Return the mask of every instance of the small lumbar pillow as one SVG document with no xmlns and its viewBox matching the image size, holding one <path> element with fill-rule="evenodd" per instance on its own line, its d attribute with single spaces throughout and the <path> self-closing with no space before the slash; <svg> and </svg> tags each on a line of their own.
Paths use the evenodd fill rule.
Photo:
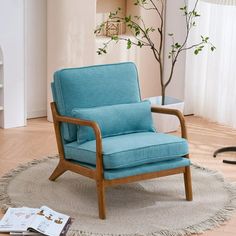
<svg viewBox="0 0 236 236">
<path fill-rule="evenodd" d="M 72 113 L 73 117 L 79 118 L 84 120 L 88 120 L 97 122 L 101 130 L 102 136 L 103 138 L 113 136 L 138 132 L 155 132 L 152 119 L 150 103 L 148 100 L 143 102 L 127 104 L 122 104 L 107 106 L 98 107 L 90 108 L 73 108 Z M 95 135 L 93 130 L 91 127 L 83 126 L 78 126 L 77 139 L 80 144 L 95 139 Z"/>
</svg>

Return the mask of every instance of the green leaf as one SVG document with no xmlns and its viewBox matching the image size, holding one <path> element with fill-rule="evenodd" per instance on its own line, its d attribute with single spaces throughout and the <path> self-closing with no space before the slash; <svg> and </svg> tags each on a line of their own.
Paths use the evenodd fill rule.
<svg viewBox="0 0 236 236">
<path fill-rule="evenodd" d="M 110 38 L 113 40 L 117 41 L 119 39 L 117 35 L 114 35 Z"/>
<path fill-rule="evenodd" d="M 133 24 L 129 24 L 131 23 L 127 24 L 127 25 L 131 30 L 133 28 Z"/>
<path fill-rule="evenodd" d="M 130 49 L 132 45 L 132 43 L 130 39 L 128 39 L 127 44 L 127 49 Z"/>
<path fill-rule="evenodd" d="M 175 43 L 174 47 L 178 49 L 179 48 L 182 46 L 178 43 Z"/>
<path fill-rule="evenodd" d="M 138 36 L 140 34 L 140 30 L 139 29 L 135 29 L 135 36 Z"/>
<path fill-rule="evenodd" d="M 187 10 L 187 6 L 185 4 L 184 6 L 179 9 L 183 11 Z"/>
<path fill-rule="evenodd" d="M 140 41 L 138 41 L 138 45 L 141 49 L 144 44 Z"/>
<path fill-rule="evenodd" d="M 147 4 L 147 0 L 139 0 L 140 4 L 144 5 Z"/>
<path fill-rule="evenodd" d="M 195 56 L 196 55 L 200 52 L 199 51 L 197 48 L 194 52 Z"/>
<path fill-rule="evenodd" d="M 125 19 L 126 24 L 127 23 L 131 21 L 131 16 L 126 16 Z"/>
</svg>

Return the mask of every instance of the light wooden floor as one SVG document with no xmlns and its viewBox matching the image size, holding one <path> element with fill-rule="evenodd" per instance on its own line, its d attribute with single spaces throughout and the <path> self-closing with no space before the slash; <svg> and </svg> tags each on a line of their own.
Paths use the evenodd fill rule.
<svg viewBox="0 0 236 236">
<path fill-rule="evenodd" d="M 0 175 L 2 175 L 18 165 L 18 164 L 27 162 L 33 159 L 42 158 L 48 155 L 52 155 L 57 153 L 53 127 L 51 123 L 47 122 L 43 117 L 39 119 L 33 119 L 28 121 L 28 126 L 26 127 L 4 130 L 0 129 Z M 215 149 L 227 145 L 236 145 L 236 130 L 212 123 L 197 117 L 190 116 L 186 118 L 190 144 L 190 152 L 193 161 L 212 169 L 216 169 L 222 172 L 227 180 L 235 182 L 236 180 L 236 165 L 223 164 L 222 159 L 226 157 L 229 159 L 231 158 L 236 160 L 236 153 L 221 154 L 216 160 L 211 156 Z M 236 215 L 228 222 L 224 225 L 212 231 L 209 231 L 203 234 L 203 236 L 236 236 Z"/>
</svg>

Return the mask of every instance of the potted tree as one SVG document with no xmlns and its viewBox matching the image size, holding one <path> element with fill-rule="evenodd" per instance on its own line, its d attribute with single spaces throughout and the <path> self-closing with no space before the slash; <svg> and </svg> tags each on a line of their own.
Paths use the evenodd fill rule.
<svg viewBox="0 0 236 236">
<path fill-rule="evenodd" d="M 97 51 L 98 55 L 107 54 L 109 44 L 113 42 L 126 41 L 127 45 L 127 50 L 134 46 L 141 48 L 146 47 L 150 48 L 159 68 L 159 75 L 161 90 L 161 98 L 150 98 L 152 105 L 159 102 L 164 106 L 170 103 L 169 99 L 166 95 L 166 88 L 172 81 L 176 63 L 181 53 L 187 50 L 193 49 L 194 55 L 200 53 L 206 45 L 210 47 L 211 51 L 215 51 L 215 46 L 209 41 L 209 37 L 200 36 L 200 41 L 192 45 L 186 45 L 191 31 L 196 25 L 196 18 L 200 17 L 200 15 L 197 11 L 197 7 L 199 0 L 196 0 L 191 10 L 185 5 L 179 9 L 185 19 L 186 27 L 186 33 L 182 42 L 177 42 L 175 39 L 174 33 L 169 33 L 168 36 L 171 37 L 172 42 L 168 55 L 170 62 L 170 70 L 167 78 L 165 81 L 163 70 L 163 56 L 164 34 L 164 11 L 165 5 L 164 0 L 134 0 L 133 4 L 143 8 L 147 11 L 154 11 L 158 18 L 160 23 L 158 27 L 147 26 L 144 20 L 141 16 L 123 16 L 119 13 L 123 10 L 119 8 L 114 12 L 110 12 L 108 19 L 101 23 L 94 32 L 95 34 L 99 34 L 103 31 L 108 32 L 108 28 L 112 25 L 118 29 L 119 25 L 124 24 L 129 31 L 131 37 L 124 37 L 118 34 L 119 30 L 113 30 L 112 33 L 106 34 L 109 38 Z M 154 34 L 158 34 L 160 40 L 153 40 L 157 37 L 153 37 Z M 173 130 L 167 130 L 168 132 Z M 159 119 L 158 123 L 160 123 Z"/>
</svg>

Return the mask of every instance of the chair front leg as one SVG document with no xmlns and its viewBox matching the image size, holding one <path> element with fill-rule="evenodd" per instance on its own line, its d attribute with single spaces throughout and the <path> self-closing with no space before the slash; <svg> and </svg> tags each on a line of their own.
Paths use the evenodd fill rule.
<svg viewBox="0 0 236 236">
<path fill-rule="evenodd" d="M 64 162 L 63 162 L 65 158 L 64 157 L 64 150 L 63 146 L 61 133 L 60 130 L 60 123 L 57 118 L 59 115 L 56 106 L 55 102 L 51 103 L 51 107 L 53 120 L 54 128 L 56 136 L 57 145 L 59 154 L 59 162 L 57 166 L 49 178 L 49 180 L 54 181 L 66 171 L 67 171 L 66 167 L 64 166 Z"/>
<path fill-rule="evenodd" d="M 54 181 L 65 172 L 67 171 L 67 170 L 63 164 L 64 163 L 60 160 L 57 166 L 49 178 L 49 180 Z"/>
<path fill-rule="evenodd" d="M 97 180 L 97 189 L 98 201 L 99 217 L 101 219 L 105 219 L 106 217 L 105 200 L 105 190 L 104 181 L 102 180 Z"/>
</svg>

